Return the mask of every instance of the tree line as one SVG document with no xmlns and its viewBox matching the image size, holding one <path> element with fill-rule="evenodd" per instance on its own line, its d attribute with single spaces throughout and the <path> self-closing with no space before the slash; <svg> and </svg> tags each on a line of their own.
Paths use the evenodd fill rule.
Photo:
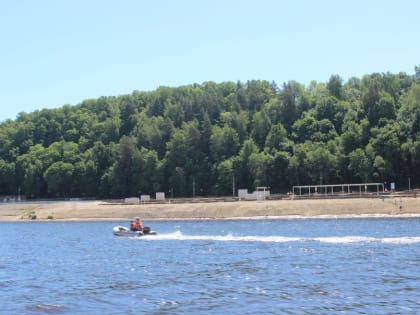
<svg viewBox="0 0 420 315">
<path fill-rule="evenodd" d="M 253 190 L 257 186 L 270 186 L 272 193 L 284 193 L 290 190 L 292 185 L 353 183 L 368 182 L 396 183 L 397 187 L 418 186 L 420 182 L 420 85 L 413 76 L 405 73 L 374 73 L 358 78 L 351 78 L 345 82 L 339 75 L 332 75 L 326 83 L 313 81 L 307 86 L 291 80 L 278 87 L 275 82 L 258 80 L 216 83 L 208 82 L 177 87 L 160 87 L 150 92 L 135 91 L 131 94 L 86 100 L 75 106 L 66 105 L 56 109 L 44 109 L 30 113 L 20 113 L 16 118 L 3 121 L 0 125 L 0 196 L 21 194 L 28 198 L 75 197 L 118 198 L 162 191 L 173 197 L 232 195 L 234 189 L 243 188 Z"/>
</svg>

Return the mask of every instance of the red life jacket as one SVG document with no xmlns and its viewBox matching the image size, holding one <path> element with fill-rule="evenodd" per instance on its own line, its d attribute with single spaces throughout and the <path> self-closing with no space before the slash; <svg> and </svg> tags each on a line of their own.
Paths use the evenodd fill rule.
<svg viewBox="0 0 420 315">
<path fill-rule="evenodd" d="M 133 232 L 134 231 L 137 230 L 136 223 L 132 222 L 131 221 L 130 228 Z"/>
</svg>

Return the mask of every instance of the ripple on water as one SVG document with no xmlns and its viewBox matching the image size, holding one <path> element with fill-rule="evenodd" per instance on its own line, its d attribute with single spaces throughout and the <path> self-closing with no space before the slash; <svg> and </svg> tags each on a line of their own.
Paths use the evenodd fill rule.
<svg viewBox="0 0 420 315">
<path fill-rule="evenodd" d="M 61 305 L 55 304 L 37 304 L 33 305 L 26 306 L 26 310 L 37 314 L 63 314 L 69 310 L 65 307 Z"/>
<path fill-rule="evenodd" d="M 323 314 L 330 315 L 339 313 L 358 314 L 420 314 L 420 286 L 419 265 L 420 257 L 419 220 L 319 220 L 205 221 L 153 222 L 153 228 L 161 232 L 159 237 L 147 239 L 114 238 L 111 232 L 115 222 L 37 223 L 1 224 L 0 230 L 0 315 L 18 314 L 39 315 L 46 314 L 68 315 L 91 314 L 223 314 Z"/>
</svg>

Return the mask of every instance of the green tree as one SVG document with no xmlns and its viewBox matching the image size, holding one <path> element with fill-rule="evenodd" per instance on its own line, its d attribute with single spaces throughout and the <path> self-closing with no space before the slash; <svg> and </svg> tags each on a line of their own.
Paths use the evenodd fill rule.
<svg viewBox="0 0 420 315">
<path fill-rule="evenodd" d="M 407 94 L 401 97 L 401 106 L 398 112 L 397 117 L 397 122 L 400 124 L 407 123 L 410 129 L 410 132 L 413 137 L 416 137 L 420 135 L 420 84 L 414 84 L 409 90 Z"/>
<path fill-rule="evenodd" d="M 136 123 L 136 115 L 138 112 L 138 108 L 136 104 L 133 96 L 128 95 L 119 97 L 120 117 L 120 121 L 121 121 L 119 133 L 117 134 L 128 136 L 133 129 Z"/>
<path fill-rule="evenodd" d="M 357 123 L 353 121 L 352 121 L 345 125 L 345 131 L 341 134 L 340 138 L 344 153 L 347 154 L 355 150 L 361 146 L 363 141 L 362 140 L 362 127 Z"/>
<path fill-rule="evenodd" d="M 32 146 L 28 152 L 18 157 L 16 166 L 17 170 L 19 185 L 22 186 L 22 192 L 29 197 L 38 197 L 47 196 L 48 192 L 46 183 L 44 179 L 44 173 L 49 166 L 60 159 L 60 153 L 55 150 L 51 146 L 47 149 L 40 144 Z"/>
<path fill-rule="evenodd" d="M 281 107 L 281 122 L 285 127 L 288 131 L 292 127 L 293 123 L 297 120 L 299 115 L 298 108 L 297 100 L 299 92 L 299 88 L 295 82 L 284 83 L 282 89 L 280 92 L 280 97 L 282 106 Z"/>
<path fill-rule="evenodd" d="M 275 82 L 252 80 L 245 82 L 207 82 L 176 87 L 162 87 L 150 92 L 134 92 L 130 95 L 104 97 L 86 100 L 75 106 L 65 105 L 60 108 L 39 110 L 32 113 L 20 113 L 15 120 L 9 119 L 0 123 L 0 193 L 15 194 L 19 187 L 27 197 L 70 196 L 120 197 L 133 194 L 153 192 L 157 189 L 172 193 L 176 196 L 190 196 L 196 194 L 230 194 L 234 177 L 237 187 L 252 189 L 257 185 L 267 183 L 275 191 L 287 191 L 291 185 L 313 183 L 324 182 L 353 182 L 365 179 L 383 181 L 397 181 L 402 188 L 410 176 L 412 188 L 420 185 L 420 85 L 409 74 L 373 73 L 360 78 L 350 78 L 345 83 L 339 75 L 332 75 L 327 82 L 312 81 L 307 87 L 295 81 L 290 81 L 278 87 Z M 64 177 L 68 187 L 63 188 Z"/>
<path fill-rule="evenodd" d="M 134 159 L 137 149 L 135 145 L 135 141 L 133 138 L 124 136 L 121 140 L 119 144 L 119 151 L 116 161 L 112 167 L 112 172 L 108 176 L 109 180 L 110 180 L 113 187 L 111 195 L 118 197 L 127 197 L 132 196 L 132 188 L 134 185 L 133 171 L 134 165 Z"/>
<path fill-rule="evenodd" d="M 194 186 L 204 193 L 208 193 L 211 188 L 208 180 L 211 176 L 211 165 L 207 156 L 203 150 L 201 139 L 202 137 L 197 121 L 193 121 L 183 124 L 182 128 L 175 130 L 170 140 L 167 144 L 167 152 L 163 163 L 166 175 L 169 180 L 168 184 L 170 189 L 178 196 L 188 196 L 192 195 Z"/>
<path fill-rule="evenodd" d="M 373 167 L 375 171 L 373 175 L 379 182 L 383 182 L 384 180 L 384 174 L 386 170 L 386 163 L 384 159 L 380 156 L 376 156 L 373 162 Z M 365 160 L 364 163 L 366 163 Z"/>
<path fill-rule="evenodd" d="M 325 145 L 318 143 L 310 144 L 306 144 L 311 148 L 307 152 L 305 163 L 306 171 L 313 183 L 326 184 L 334 183 L 337 177 L 336 172 L 338 164 L 337 156 L 333 155 L 330 151 Z"/>
<path fill-rule="evenodd" d="M 359 179 L 363 182 L 368 182 L 370 178 L 372 167 L 370 160 L 368 158 L 365 153 L 363 149 L 359 148 L 350 153 L 349 156 L 349 163 L 348 167 L 351 172 L 353 172 L 355 178 Z"/>
<path fill-rule="evenodd" d="M 235 164 L 234 161 L 234 166 L 235 174 L 235 178 L 237 178 L 237 182 L 241 184 L 241 187 L 238 186 L 238 188 L 247 189 L 254 189 L 255 187 L 254 183 L 255 171 L 251 170 L 251 155 L 255 153 L 259 153 L 259 149 L 255 143 L 252 139 L 247 139 L 243 144 L 240 150 L 238 158 Z"/>
<path fill-rule="evenodd" d="M 162 186 L 161 169 L 161 163 L 158 158 L 157 152 L 155 151 L 144 148 L 142 148 L 135 153 L 132 170 L 133 184 L 131 191 L 130 190 L 131 195 L 136 195 L 137 191 L 138 192 L 151 195 L 156 191 L 160 191 Z"/>
<path fill-rule="evenodd" d="M 216 165 L 216 179 L 214 187 L 214 193 L 217 195 L 228 195 L 232 194 L 232 190 L 234 187 L 235 182 L 234 173 L 234 164 L 232 159 L 228 159 L 221 162 Z"/>
<path fill-rule="evenodd" d="M 331 95 L 336 98 L 339 99 L 343 98 L 343 82 L 342 78 L 338 75 L 332 75 L 329 80 L 327 84 L 327 87 L 329 91 L 330 95 Z"/>
<path fill-rule="evenodd" d="M 302 143 L 310 139 L 313 134 L 317 131 L 317 120 L 312 116 L 308 114 L 302 118 L 298 120 L 294 123 L 292 128 L 293 132 L 293 136 L 296 141 Z"/>
<path fill-rule="evenodd" d="M 253 115 L 252 124 L 252 131 L 251 135 L 255 142 L 258 146 L 261 150 L 262 148 L 263 150 L 266 139 L 266 138 L 271 128 L 271 122 L 270 118 L 264 110 L 257 112 Z"/>
<path fill-rule="evenodd" d="M 295 177 L 289 178 L 289 169 L 291 156 L 288 152 L 280 151 L 276 151 L 271 158 L 267 160 L 267 182 L 272 192 L 281 192 L 285 193 L 290 189 L 290 185 Z"/>
<path fill-rule="evenodd" d="M 222 128 L 218 126 L 214 126 L 210 140 L 210 151 L 212 156 L 212 160 L 218 162 L 226 160 L 233 156 L 237 154 L 240 146 L 239 141 L 239 137 L 236 131 L 232 128 L 226 125 Z"/>
<path fill-rule="evenodd" d="M 321 97 L 317 103 L 314 109 L 314 115 L 317 120 L 327 119 L 333 123 L 335 129 L 340 132 L 343 124 L 344 118 L 346 114 L 348 105 L 344 101 L 340 101 L 335 97 L 329 96 L 327 97 Z"/>
<path fill-rule="evenodd" d="M 59 161 L 50 165 L 45 172 L 43 177 L 47 184 L 48 188 L 48 192 L 55 196 L 66 197 L 72 195 L 73 179 L 73 173 L 74 169 L 72 164 L 60 161 Z"/>
<path fill-rule="evenodd" d="M 400 125 L 395 123 L 391 123 L 381 128 L 376 128 L 372 129 L 372 136 L 369 143 L 372 147 L 376 155 L 382 156 L 386 162 L 390 164 L 390 168 L 389 169 L 390 173 L 385 175 L 392 177 L 398 176 L 396 175 L 400 173 L 402 167 L 401 162 L 402 158 L 401 147 L 402 139 L 406 138 L 406 136 L 400 128 Z"/>
<path fill-rule="evenodd" d="M 15 163 L 9 163 L 5 161 L 2 159 L 0 159 L 0 195 L 13 195 L 17 194 L 18 189 L 16 179 L 15 167 Z"/>
<path fill-rule="evenodd" d="M 272 126 L 267 136 L 264 148 L 269 151 L 268 152 L 272 153 L 278 150 L 282 150 L 287 145 L 289 141 L 287 137 L 287 132 L 285 128 L 284 128 L 282 124 L 278 124 Z"/>
<path fill-rule="evenodd" d="M 249 161 L 248 165 L 250 174 L 253 181 L 253 185 L 252 183 L 253 188 L 261 186 L 270 186 L 270 183 L 268 182 L 269 176 L 268 172 L 269 168 L 272 163 L 272 156 L 268 154 L 263 152 L 253 153 L 249 156 Z"/>
</svg>

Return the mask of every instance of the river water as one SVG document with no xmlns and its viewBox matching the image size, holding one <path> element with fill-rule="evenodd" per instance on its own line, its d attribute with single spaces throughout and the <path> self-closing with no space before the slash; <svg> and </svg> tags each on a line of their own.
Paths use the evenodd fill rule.
<svg viewBox="0 0 420 315">
<path fill-rule="evenodd" d="M 160 235 L 140 238 L 114 237 L 111 228 L 116 225 L 127 225 L 126 222 L 33 222 L 0 223 L 0 314 L 266 314 L 420 314 L 420 218 L 392 218 L 332 219 L 297 219 L 170 221 L 150 221 L 146 223 Z"/>
</svg>

